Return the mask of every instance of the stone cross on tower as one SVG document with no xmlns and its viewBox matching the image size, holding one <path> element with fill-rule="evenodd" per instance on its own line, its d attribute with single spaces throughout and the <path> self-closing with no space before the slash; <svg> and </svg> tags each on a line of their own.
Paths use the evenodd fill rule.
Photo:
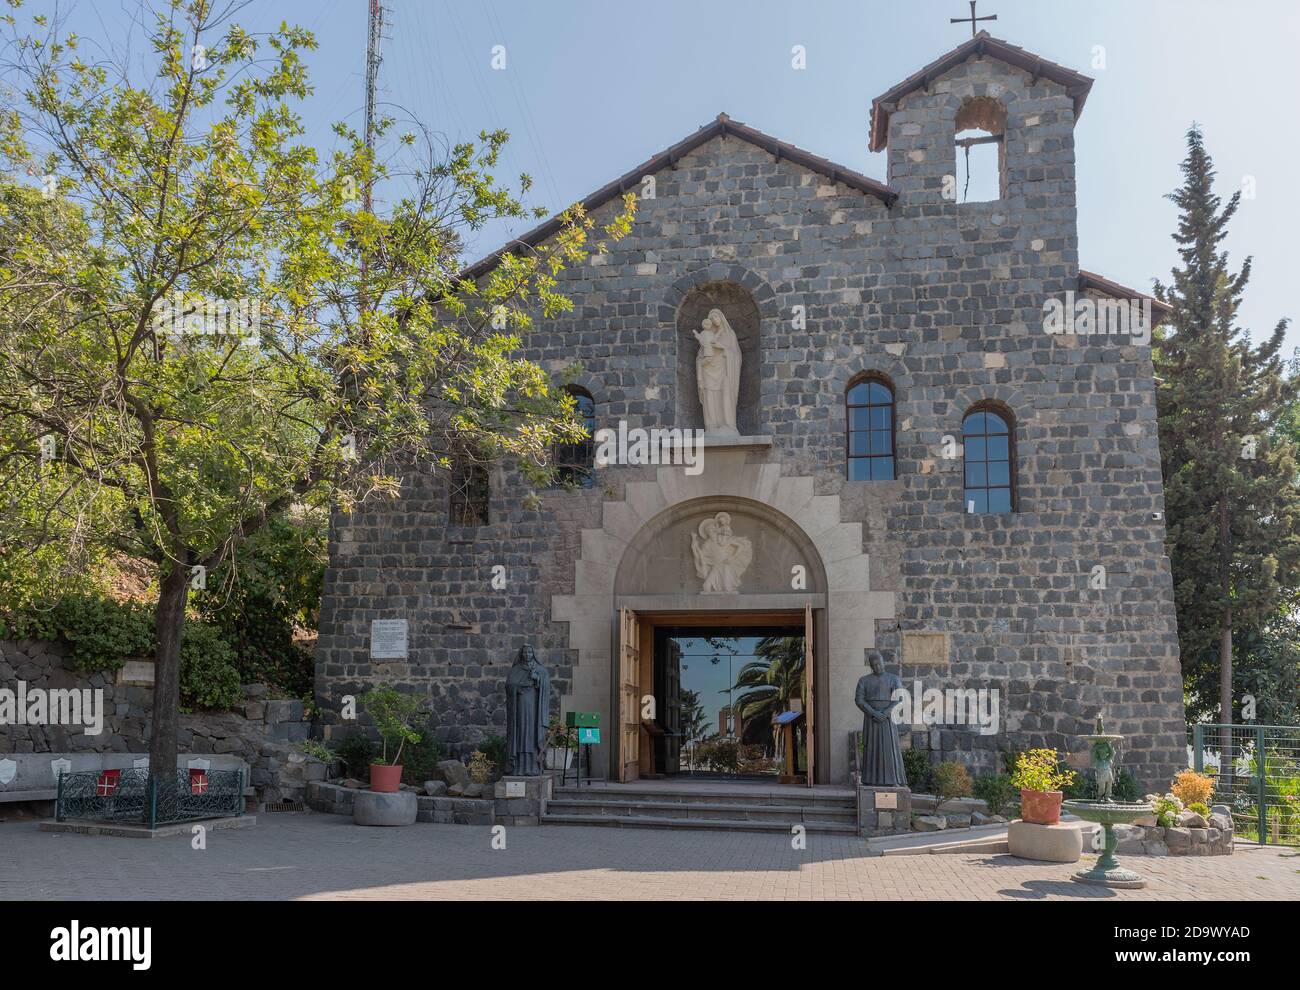
<svg viewBox="0 0 1300 990">
<path fill-rule="evenodd" d="M 976 23 L 982 21 L 989 21 L 997 19 L 997 15 L 989 15 L 982 17 L 976 17 L 976 0 L 970 0 L 970 14 L 969 18 L 950 18 L 950 23 L 965 23 L 969 22 L 971 26 L 972 38 L 976 37 L 977 31 Z"/>
</svg>

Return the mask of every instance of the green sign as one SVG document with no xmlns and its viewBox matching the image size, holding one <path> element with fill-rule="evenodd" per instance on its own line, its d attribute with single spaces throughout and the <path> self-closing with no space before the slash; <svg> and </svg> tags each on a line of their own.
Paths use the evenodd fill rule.
<svg viewBox="0 0 1300 990">
<path fill-rule="evenodd" d="M 579 727 L 578 736 L 578 740 L 579 744 L 600 744 L 600 732 L 599 728 L 593 727 Z"/>
<path fill-rule="evenodd" d="M 567 712 L 565 718 L 565 724 L 567 727 L 592 728 L 598 727 L 600 723 L 600 716 L 599 712 Z"/>
</svg>

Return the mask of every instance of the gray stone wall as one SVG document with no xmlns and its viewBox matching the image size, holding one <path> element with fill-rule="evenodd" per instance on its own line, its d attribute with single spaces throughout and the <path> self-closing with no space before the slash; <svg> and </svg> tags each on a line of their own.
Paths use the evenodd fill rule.
<svg viewBox="0 0 1300 990">
<path fill-rule="evenodd" d="M 82 673 L 73 666 L 59 643 L 41 640 L 0 641 L 0 687 L 16 691 L 20 680 L 31 690 L 82 689 L 103 690 L 104 731 L 97 735 L 87 735 L 80 726 L 0 724 L 0 757 L 12 754 L 65 754 L 120 753 L 148 755 L 153 693 L 151 686 L 125 684 L 112 672 Z M 196 712 L 181 715 L 178 727 L 179 752 L 199 756 L 238 756 L 248 764 L 252 783 L 261 802 L 302 799 L 308 779 L 324 776 L 325 766 L 305 757 L 294 744 L 311 736 L 311 722 L 305 721 L 302 701 L 269 699 L 265 685 L 246 685 L 246 702 L 235 712 Z M 22 780 L 15 780 L 8 789 L 22 790 Z"/>
<path fill-rule="evenodd" d="M 1101 711 L 1110 729 L 1129 735 L 1125 758 L 1145 787 L 1162 787 L 1184 762 L 1182 696 L 1163 510 L 1150 350 L 1117 337 L 1055 338 L 1042 331 L 1042 302 L 1075 287 L 1078 276 L 1072 102 L 1060 87 L 993 60 L 975 58 L 903 100 L 890 121 L 889 179 L 901 196 L 894 208 L 732 137 L 713 140 L 656 175 L 656 198 L 642 201 L 631 235 L 560 279 L 575 311 L 540 325 L 527 342 L 528 354 L 556 372 L 576 361 L 596 402 L 598 426 L 675 426 L 680 304 L 700 285 L 742 286 L 760 311 L 758 431 L 775 438 L 772 450 L 750 455 L 814 478 L 817 494 L 839 494 L 846 521 L 862 522 L 874 590 L 896 592 L 897 615 L 877 628 L 877 643 L 907 686 L 998 688 L 1005 731 L 991 737 L 953 727 L 911 733 L 909 741 L 978 771 L 996 769 L 998 749 L 1046 745 L 1073 752 Z M 550 596 L 572 594 L 582 529 L 600 526 L 602 506 L 649 469 L 609 468 L 590 491 L 543 493 L 540 511 L 523 511 L 509 474 L 494 476 L 490 525 L 471 531 L 446 526 L 446 493 L 440 478 L 415 478 L 400 504 L 335 520 L 318 652 L 317 691 L 323 707 L 336 710 L 341 696 L 383 679 L 433 696 L 440 733 L 456 745 L 502 730 L 504 670 L 521 642 L 532 642 L 553 674 L 557 700 L 574 675 L 565 624 L 550 621 Z M 944 435 L 960 440 L 963 414 L 976 403 L 993 401 L 1014 420 L 1017 511 L 1007 515 L 965 514 L 961 461 L 940 456 Z M 962 99 L 985 94 L 1007 105 L 1006 198 L 993 203 L 959 204 L 943 199 L 943 176 L 955 174 L 954 118 Z M 897 396 L 897 481 L 845 481 L 844 390 L 864 370 L 888 375 Z M 411 622 L 411 659 L 395 665 L 367 659 L 369 621 L 402 616 Z M 904 632 L 947 633 L 946 662 L 906 663 Z M 492 565 L 507 567 L 507 590 L 490 588 Z M 1090 589 L 1089 575 L 1105 567 L 1106 588 Z M 796 306 L 805 307 L 807 327 L 792 325 Z"/>
</svg>

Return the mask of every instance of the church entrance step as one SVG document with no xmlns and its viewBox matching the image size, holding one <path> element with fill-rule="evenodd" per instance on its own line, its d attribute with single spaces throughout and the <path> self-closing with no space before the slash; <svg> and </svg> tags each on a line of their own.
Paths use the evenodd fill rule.
<svg viewBox="0 0 1300 990">
<path fill-rule="evenodd" d="M 688 803 L 640 800 L 622 800 L 607 798 L 597 801 L 554 798 L 547 803 L 547 813 L 564 814 L 600 814 L 627 817 L 645 817 L 687 819 L 720 819 L 758 821 L 787 824 L 806 824 L 814 822 L 836 822 L 856 826 L 856 810 L 852 807 L 792 806 L 786 805 L 697 802 Z"/>
<path fill-rule="evenodd" d="M 597 814 L 553 814 L 549 812 L 541 816 L 542 824 L 634 828 L 738 831 L 772 833 L 789 835 L 792 824 L 736 819 L 678 818 Z M 809 833 L 856 835 L 856 825 L 831 822 L 801 822 Z"/>
<path fill-rule="evenodd" d="M 620 784 L 588 786 L 557 786 L 554 790 L 554 800 L 602 801 L 607 800 L 620 801 L 629 800 L 662 802 L 686 805 L 690 804 L 761 805 L 801 808 L 855 809 L 856 795 L 849 789 L 810 789 L 794 786 L 782 788 L 746 787 L 727 789 L 689 784 L 675 786 Z"/>
<path fill-rule="evenodd" d="M 556 788 L 540 820 L 545 824 L 592 825 L 604 826 L 747 831 L 788 834 L 793 826 L 801 826 L 811 833 L 857 834 L 856 794 L 848 788 L 823 787 L 815 789 L 761 785 L 735 785 L 658 781 L 627 784 L 602 784 Z"/>
</svg>

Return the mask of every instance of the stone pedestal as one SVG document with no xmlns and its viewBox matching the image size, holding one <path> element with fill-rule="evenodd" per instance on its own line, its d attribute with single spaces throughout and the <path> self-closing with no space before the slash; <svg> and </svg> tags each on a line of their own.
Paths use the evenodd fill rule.
<svg viewBox="0 0 1300 990">
<path fill-rule="evenodd" d="M 553 794 L 554 778 L 549 772 L 536 776 L 505 776 L 494 784 L 495 819 L 497 823 L 509 825 L 539 825 L 540 817 Z"/>
<path fill-rule="evenodd" d="M 911 831 L 911 790 L 907 787 L 859 786 L 858 793 L 859 834 L 866 836 L 897 834 Z"/>
<path fill-rule="evenodd" d="M 1016 820 L 1008 825 L 1008 851 L 1013 856 L 1030 860 L 1063 863 L 1073 863 L 1080 860 L 1082 852 L 1082 835 L 1079 825 L 1075 823 L 1061 823 L 1045 825 Z"/>
<path fill-rule="evenodd" d="M 366 790 L 356 790 L 353 799 L 353 820 L 355 825 L 388 827 L 415 824 L 418 807 L 416 794 L 408 791 L 385 793 Z"/>
</svg>

